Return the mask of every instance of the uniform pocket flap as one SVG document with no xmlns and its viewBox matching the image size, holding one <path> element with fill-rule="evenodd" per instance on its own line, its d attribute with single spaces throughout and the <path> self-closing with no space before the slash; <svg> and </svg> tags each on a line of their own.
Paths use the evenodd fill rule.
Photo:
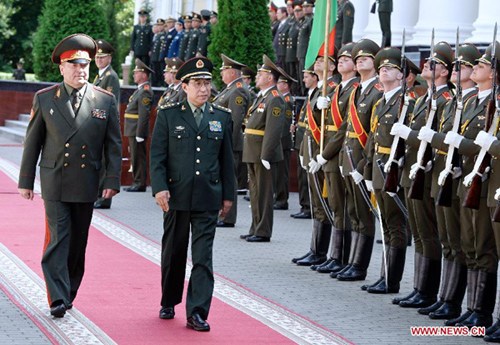
<svg viewBox="0 0 500 345">
<path fill-rule="evenodd" d="M 168 174 L 168 182 L 170 183 L 172 182 L 176 182 L 180 180 L 180 173 L 176 172 L 171 172 L 169 173 Z"/>
<path fill-rule="evenodd" d="M 223 134 L 222 133 L 214 132 L 209 132 L 207 135 L 207 136 L 209 139 L 220 140 L 223 138 Z"/>
<path fill-rule="evenodd" d="M 219 183 L 220 179 L 220 178 L 219 174 L 215 173 L 212 173 L 210 176 L 210 182 L 215 183 Z"/>
<path fill-rule="evenodd" d="M 39 165 L 40 167 L 49 168 L 54 168 L 56 164 L 56 162 L 55 160 L 42 158 L 40 161 Z"/>
</svg>

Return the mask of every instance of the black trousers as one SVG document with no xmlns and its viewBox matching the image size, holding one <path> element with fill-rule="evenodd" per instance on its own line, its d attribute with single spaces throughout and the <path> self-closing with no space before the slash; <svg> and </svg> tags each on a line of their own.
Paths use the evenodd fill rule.
<svg viewBox="0 0 500 345">
<path fill-rule="evenodd" d="M 147 161 L 146 146 L 147 138 L 142 142 L 137 142 L 135 137 L 128 137 L 130 150 L 131 160 L 133 172 L 132 171 L 134 184 L 141 187 L 146 187 L 147 175 Z"/>
<path fill-rule="evenodd" d="M 46 225 L 45 244 L 41 263 L 47 290 L 49 305 L 57 301 L 62 301 L 67 305 L 74 300 L 83 278 L 85 262 L 85 254 L 87 243 L 89 227 L 91 223 L 93 211 L 93 202 L 87 203 L 71 203 L 65 202 L 44 200 L 46 220 Z"/>
<path fill-rule="evenodd" d="M 218 211 L 188 211 L 170 210 L 164 214 L 161 265 L 161 278 L 162 292 L 161 307 L 172 307 L 182 302 L 182 297 L 184 286 L 186 264 L 190 230 L 192 234 L 191 241 L 191 250 L 192 268 L 188 286 L 186 302 L 186 313 L 188 317 L 195 313 L 199 313 L 202 318 L 206 320 L 208 316 L 214 288 L 213 265 L 213 258 L 212 254 Z"/>
</svg>

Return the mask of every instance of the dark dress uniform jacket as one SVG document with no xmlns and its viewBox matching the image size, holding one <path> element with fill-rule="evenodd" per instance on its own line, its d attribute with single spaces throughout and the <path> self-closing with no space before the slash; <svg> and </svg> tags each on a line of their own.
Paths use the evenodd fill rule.
<svg viewBox="0 0 500 345">
<path fill-rule="evenodd" d="M 185 61 L 186 59 L 187 53 L 186 55 L 190 34 L 191 36 L 191 30 L 185 30 L 179 46 L 179 51 L 178 56 L 181 60 Z"/>
<path fill-rule="evenodd" d="M 233 140 L 233 151 L 243 151 L 243 135 L 242 126 L 244 118 L 250 105 L 250 92 L 240 77 L 231 83 L 215 97 L 213 103 L 230 110 L 233 123 L 233 128 L 232 132 Z"/>
<path fill-rule="evenodd" d="M 153 34 L 151 25 L 135 25 L 132 32 L 131 43 L 131 48 L 136 56 L 143 56 L 148 54 L 150 50 L 153 37 Z"/>
<path fill-rule="evenodd" d="M 114 70 L 111 65 L 107 65 L 109 66 L 105 69 L 100 77 L 97 75 L 95 80 L 94 85 L 106 90 L 106 91 L 111 92 L 115 96 L 117 105 L 121 104 L 120 103 L 120 86 L 119 79 L 117 74 Z"/>
<path fill-rule="evenodd" d="M 206 103 L 203 118 L 198 129 L 190 105 L 186 101 L 161 108 L 155 124 L 151 146 L 151 166 L 150 170 L 153 194 L 166 190 L 170 191 L 169 205 L 171 209 L 183 211 L 215 211 L 220 209 L 223 200 L 234 200 L 234 172 L 233 153 L 231 139 L 232 121 L 229 113 L 210 103 Z"/>
<path fill-rule="evenodd" d="M 149 121 L 151 108 L 152 104 L 153 94 L 149 83 L 145 83 L 138 88 L 131 96 L 125 112 L 124 135 L 126 136 L 146 138 L 149 136 Z"/>
<path fill-rule="evenodd" d="M 285 110 L 285 103 L 275 86 L 267 91 L 265 95 L 258 96 L 255 102 L 250 108 L 248 112 L 248 117 L 246 125 L 246 129 L 265 131 L 264 136 L 245 133 L 243 151 L 243 162 L 250 163 L 260 163 L 262 159 L 271 162 L 277 162 L 283 159 L 283 153 L 281 143 L 281 139 Z"/>
<path fill-rule="evenodd" d="M 304 23 L 303 24 L 299 29 L 297 40 L 297 59 L 304 59 L 306 55 L 309 43 L 311 31 L 312 29 L 313 18 L 312 16 L 310 17 L 305 17 Z"/>
<path fill-rule="evenodd" d="M 164 33 L 164 37 L 165 37 L 163 44 L 161 48 L 160 59 L 160 61 L 164 61 L 165 57 L 169 56 L 168 55 L 169 50 L 172 43 L 177 34 L 177 32 L 174 28 Z"/>
<path fill-rule="evenodd" d="M 178 83 L 180 84 L 168 86 L 158 102 L 158 107 L 157 111 L 159 111 L 161 106 L 165 106 L 168 104 L 178 103 L 184 101 L 186 97 L 184 90 L 182 88 L 182 83 Z"/>
<path fill-rule="evenodd" d="M 354 22 L 354 6 L 350 1 L 346 1 L 342 7 L 338 11 L 337 20 L 335 28 L 335 46 L 338 50 L 343 44 L 348 43 L 353 41 L 352 34 Z"/>
<path fill-rule="evenodd" d="M 195 56 L 197 52 L 200 33 L 199 29 L 191 29 L 190 32 L 189 36 L 189 40 L 187 44 L 186 51 L 184 58 L 185 61 Z"/>
<path fill-rule="evenodd" d="M 283 96 L 285 103 L 285 115 L 282 135 L 281 140 L 282 147 L 283 151 L 290 151 L 293 147 L 292 136 L 290 132 L 290 128 L 294 115 L 294 110 L 295 100 L 293 96 L 289 93 Z"/>
<path fill-rule="evenodd" d="M 287 37 L 288 31 L 290 27 L 290 20 L 288 17 L 281 26 L 278 26 L 277 31 L 275 37 L 273 41 L 273 45 L 275 50 L 278 61 L 284 62 L 285 57 L 286 53 Z"/>
<path fill-rule="evenodd" d="M 198 41 L 197 52 L 201 54 L 203 56 L 207 56 L 207 49 L 210 43 L 211 26 L 210 22 L 205 25 L 200 26 L 200 33 Z"/>
<path fill-rule="evenodd" d="M 297 47 L 299 32 L 301 28 L 304 24 L 306 20 L 305 17 L 299 20 L 295 20 L 291 21 L 287 35 L 287 42 L 286 47 L 285 62 L 289 63 L 298 61 L 297 56 Z"/>
<path fill-rule="evenodd" d="M 158 62 L 162 60 L 160 55 L 161 55 L 162 50 L 165 45 L 166 33 L 162 31 L 162 32 L 153 35 L 153 37 L 151 47 L 151 53 L 150 58 L 151 62 Z"/>
<path fill-rule="evenodd" d="M 103 153 L 105 155 L 106 173 L 103 185 L 104 189 L 112 189 L 119 190 L 121 165 L 121 140 L 119 122 L 115 100 L 111 94 L 88 83 L 76 118 L 74 113 L 63 82 L 36 93 L 25 141 L 25 149 L 20 170 L 19 188 L 33 189 L 37 161 L 41 151 L 40 172 L 42 198 L 50 201 L 73 202 L 93 202 L 98 198 L 99 175 Z"/>
</svg>

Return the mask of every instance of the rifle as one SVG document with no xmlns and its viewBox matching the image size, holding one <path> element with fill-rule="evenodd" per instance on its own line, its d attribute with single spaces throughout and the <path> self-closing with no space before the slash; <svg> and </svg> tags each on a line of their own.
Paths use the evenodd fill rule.
<svg viewBox="0 0 500 345">
<path fill-rule="evenodd" d="M 409 197 L 413 199 L 423 200 L 423 198 L 425 179 L 425 170 L 432 158 L 432 153 L 431 148 L 426 141 L 421 141 L 417 154 L 417 161 L 412 167 L 409 178 L 413 180 L 409 192 Z M 434 28 L 432 32 L 430 58 L 430 67 L 432 74 L 431 90 L 428 109 L 427 121 L 424 127 L 432 128 L 434 117 L 437 107 L 435 75 L 436 62 L 434 58 Z"/>
<path fill-rule="evenodd" d="M 389 157 L 384 168 L 386 175 L 383 191 L 396 193 L 399 185 L 399 170 L 400 168 L 399 161 L 404 155 L 404 141 L 400 141 L 400 137 L 396 135 L 393 140 Z M 402 85 L 402 99 L 400 103 L 400 108 L 399 112 L 398 123 L 404 124 L 409 104 L 409 98 L 405 96 L 407 91 L 406 74 L 405 38 L 405 29 L 403 29 L 403 35 L 401 53 L 401 69 L 404 75 Z"/>
<path fill-rule="evenodd" d="M 458 157 L 454 146 L 450 145 L 447 153 L 445 167 L 438 176 L 438 184 L 440 187 L 437 198 L 436 203 L 438 206 L 451 207 L 452 202 L 453 170 L 454 166 L 456 166 L 458 162 Z M 452 129 L 450 130 L 456 133 L 460 127 L 461 117 L 463 108 L 463 104 L 461 80 L 461 62 L 458 57 L 459 57 L 458 48 L 459 50 L 459 28 L 457 27 L 455 51 L 455 55 L 456 59 L 454 67 L 457 75 L 456 88 L 456 100 L 457 106 L 455 112 Z"/>
<path fill-rule="evenodd" d="M 470 187 L 463 203 L 464 208 L 465 207 L 479 210 L 483 176 L 490 165 L 491 157 L 487 150 L 482 147 L 476 159 L 473 171 L 464 178 L 463 183 L 466 187 Z M 500 110 L 497 101 L 497 71 L 496 46 L 497 24 L 495 24 L 492 50 L 491 51 L 491 62 L 493 78 L 492 93 L 486 109 L 485 130 L 492 136 L 497 127 L 498 128 Z"/>
</svg>

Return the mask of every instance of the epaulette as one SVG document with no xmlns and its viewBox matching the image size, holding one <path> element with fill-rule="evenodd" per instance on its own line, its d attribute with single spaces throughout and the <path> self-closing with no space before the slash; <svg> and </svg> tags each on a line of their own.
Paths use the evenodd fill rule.
<svg viewBox="0 0 500 345">
<path fill-rule="evenodd" d="M 285 95 L 285 100 L 286 102 L 290 102 L 290 97 L 288 94 L 286 97 Z"/>
<path fill-rule="evenodd" d="M 382 85 L 380 83 L 376 83 L 374 86 L 377 90 L 383 92 L 383 90 L 384 90 Z"/>
<path fill-rule="evenodd" d="M 242 88 L 243 87 L 243 83 L 239 82 L 237 82 L 236 85 L 237 88 Z"/>
<path fill-rule="evenodd" d="M 272 90 L 272 94 L 274 97 L 278 97 L 280 95 L 278 91 L 276 90 Z"/>
<path fill-rule="evenodd" d="M 105 75 L 107 76 L 111 75 L 111 72 L 109 71 L 107 71 Z"/>
<path fill-rule="evenodd" d="M 219 110 L 225 111 L 226 112 L 231 113 L 231 109 L 224 107 L 221 106 L 217 104 L 212 104 L 214 103 L 210 104 L 215 108 Z"/>
<path fill-rule="evenodd" d="M 98 86 L 94 86 L 93 84 L 93 89 L 95 90 L 111 96 L 112 96 L 114 95 L 110 92 Z"/>
<path fill-rule="evenodd" d="M 143 87 L 144 90 L 150 90 L 150 85 L 149 84 L 145 84 Z"/>
<path fill-rule="evenodd" d="M 51 86 L 40 90 L 37 92 L 35 93 L 38 94 L 42 94 L 51 90 L 58 87 L 59 85 L 60 84 L 55 84 Z"/>
<path fill-rule="evenodd" d="M 176 103 L 167 103 L 160 106 L 160 108 L 161 110 L 166 109 L 172 108 L 181 104 L 182 103 L 178 102 Z"/>
<path fill-rule="evenodd" d="M 442 96 L 447 100 L 448 100 L 452 99 L 452 95 L 447 91 L 446 91 L 442 93 Z"/>
<path fill-rule="evenodd" d="M 356 88 L 361 84 L 357 81 L 352 84 L 352 88 Z"/>
<path fill-rule="evenodd" d="M 333 81 L 330 81 L 328 84 L 330 88 L 334 88 L 336 85 L 337 84 Z"/>
</svg>

